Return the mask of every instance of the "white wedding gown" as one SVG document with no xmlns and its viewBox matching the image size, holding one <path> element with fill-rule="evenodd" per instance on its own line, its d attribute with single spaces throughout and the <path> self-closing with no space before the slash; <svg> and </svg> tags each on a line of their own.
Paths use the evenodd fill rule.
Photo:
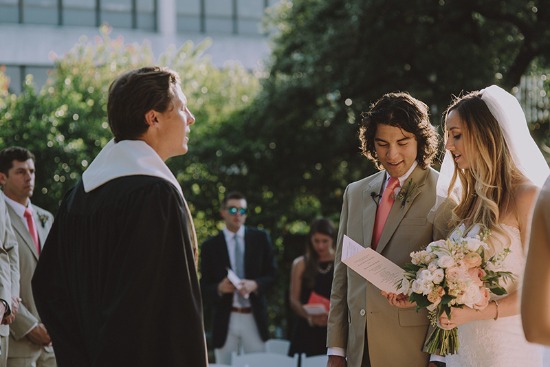
<svg viewBox="0 0 550 367">
<path fill-rule="evenodd" d="M 520 366 L 541 367 L 543 358 L 543 347 L 530 343 L 525 340 L 520 314 L 509 317 L 500 317 L 496 320 L 485 320 L 471 322 L 458 327 L 459 348 L 457 354 L 446 356 L 447 367 L 516 367 Z M 503 230 L 508 234 L 511 240 L 510 249 L 511 251 L 503 262 L 501 270 L 511 271 L 517 277 L 511 282 L 502 284 L 509 293 L 521 286 L 526 259 L 521 244 L 520 233 L 517 228 L 506 225 L 502 225 Z M 468 236 L 474 236 L 480 230 L 477 226 L 469 232 Z M 463 232 L 463 227 L 458 227 L 450 236 Z M 499 299 L 493 294 L 491 298 Z"/>
</svg>

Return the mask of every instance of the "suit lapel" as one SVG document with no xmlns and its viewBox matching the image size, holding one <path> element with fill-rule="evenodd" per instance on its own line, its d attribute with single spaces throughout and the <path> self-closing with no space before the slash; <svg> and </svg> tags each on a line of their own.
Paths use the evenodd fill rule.
<svg viewBox="0 0 550 367">
<path fill-rule="evenodd" d="M 362 201 L 365 203 L 363 211 L 363 235 L 365 247 L 370 247 L 372 240 L 377 207 L 377 203 L 379 200 L 378 196 L 374 197 L 372 195 L 379 195 L 385 178 L 385 170 L 374 175 L 370 181 L 366 185 L 362 194 Z"/>
<path fill-rule="evenodd" d="M 232 268 L 231 265 L 227 243 L 223 231 L 220 231 L 218 235 L 219 237 L 219 241 L 218 241 L 220 249 L 221 250 L 217 252 L 220 254 L 222 263 L 223 263 L 224 269 L 227 268 Z"/>
<path fill-rule="evenodd" d="M 410 178 L 415 185 L 411 188 L 407 194 L 407 200 L 403 202 L 396 200 L 391 209 L 381 235 L 377 248 L 377 252 L 381 253 L 384 249 L 395 232 L 406 214 L 412 205 L 415 199 L 422 191 L 428 172 L 428 170 L 423 169 L 419 166 L 417 166 L 406 181 L 407 182 Z"/>
<path fill-rule="evenodd" d="M 25 223 L 24 223 L 22 218 L 18 216 L 11 206 L 12 205 L 7 205 L 11 220 L 13 229 L 22 239 L 24 244 L 29 247 L 30 250 L 34 257 L 38 260 L 38 254 L 33 240 L 29 232 Z"/>
<path fill-rule="evenodd" d="M 39 241 L 41 249 L 42 249 L 46 240 L 47 234 L 46 228 L 42 221 L 40 217 L 41 213 L 40 209 L 33 205 L 32 204 L 33 212 L 33 216 L 35 224 L 36 229 L 38 234 Z M 46 215 L 45 218 L 49 218 Z"/>
</svg>

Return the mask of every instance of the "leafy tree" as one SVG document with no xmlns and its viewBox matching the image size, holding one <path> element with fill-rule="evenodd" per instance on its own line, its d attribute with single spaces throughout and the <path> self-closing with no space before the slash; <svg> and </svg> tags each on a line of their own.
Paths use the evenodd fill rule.
<svg viewBox="0 0 550 367">
<path fill-rule="evenodd" d="M 405 2 L 374 0 L 287 0 L 271 11 L 268 27 L 274 32 L 273 51 L 261 92 L 249 109 L 237 112 L 213 134 L 222 137 L 228 143 L 219 145 L 201 145 L 195 153 L 203 159 L 212 156 L 211 167 L 218 172 L 217 179 L 229 187 L 239 188 L 251 195 L 259 222 L 279 233 L 285 233 L 295 227 L 302 228 L 312 216 L 321 214 L 337 219 L 345 184 L 374 172 L 374 166 L 359 155 L 357 135 L 360 113 L 385 92 L 405 89 L 426 102 L 431 108 L 433 123 L 439 125 L 441 113 L 449 103 L 453 94 L 481 88 L 494 83 L 511 90 L 536 61 L 544 68 L 547 62 L 550 25 L 548 0 L 530 1 L 448 1 L 414 0 Z"/>
<path fill-rule="evenodd" d="M 542 69 L 549 67 L 547 61 L 550 25 L 548 0 L 528 1 L 491 0 L 487 1 L 412 0 L 408 1 L 362 0 L 286 0 L 272 10 L 266 25 L 274 33 L 272 53 L 260 93 L 249 108 L 236 112 L 224 123 L 211 132 L 222 140 L 196 147 L 194 153 L 203 162 L 210 158 L 210 172 L 217 172 L 211 178 L 217 180 L 220 191 L 236 188 L 245 192 L 253 209 L 249 219 L 266 227 L 274 233 L 280 253 L 282 285 L 288 280 L 289 259 L 301 253 L 302 245 L 293 239 L 305 229 L 312 218 L 321 214 L 338 220 L 343 191 L 348 183 L 374 173 L 375 167 L 359 154 L 357 134 L 360 113 L 384 93 L 404 89 L 430 105 L 433 124 L 439 125 L 442 113 L 453 95 L 495 84 L 511 90 L 537 61 Z M 282 287 L 276 297 L 285 299 L 287 287 Z"/>
</svg>

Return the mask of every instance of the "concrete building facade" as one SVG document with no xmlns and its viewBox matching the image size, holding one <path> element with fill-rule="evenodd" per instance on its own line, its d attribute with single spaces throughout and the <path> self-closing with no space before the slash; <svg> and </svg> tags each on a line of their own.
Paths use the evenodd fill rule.
<svg viewBox="0 0 550 367">
<path fill-rule="evenodd" d="M 122 36 L 127 43 L 149 42 L 154 53 L 157 57 L 171 46 L 179 47 L 188 40 L 198 44 L 209 38 L 213 42 L 206 52 L 216 66 L 220 66 L 229 61 L 236 61 L 251 70 L 260 68 L 269 54 L 268 40 L 262 29 L 262 20 L 266 10 L 281 0 L 0 0 L 0 63 L 11 80 L 10 91 L 19 92 L 27 74 L 33 74 L 36 85 L 40 86 L 45 82 L 48 70 L 52 67 L 51 53 L 63 55 L 75 45 L 83 35 L 89 38 L 97 36 L 99 27 L 104 24 L 112 26 L 112 37 Z"/>
</svg>

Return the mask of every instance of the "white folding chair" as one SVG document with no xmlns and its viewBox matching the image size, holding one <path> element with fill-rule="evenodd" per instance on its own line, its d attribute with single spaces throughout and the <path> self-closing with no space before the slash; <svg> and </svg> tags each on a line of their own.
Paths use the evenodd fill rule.
<svg viewBox="0 0 550 367">
<path fill-rule="evenodd" d="M 232 367 L 297 367 L 298 359 L 298 354 L 294 355 L 294 357 L 273 353 L 269 353 L 265 352 L 261 353 L 251 353 L 238 355 L 234 352 L 232 354 Z"/>
<path fill-rule="evenodd" d="M 273 353 L 285 355 L 288 355 L 288 351 L 290 346 L 290 342 L 289 340 L 281 339 L 269 339 L 265 342 L 266 352 L 269 353 Z"/>
<path fill-rule="evenodd" d="M 328 357 L 326 355 L 322 355 L 310 356 L 308 357 L 304 354 L 302 354 L 301 359 L 301 367 L 325 367 L 327 364 Z"/>
</svg>

